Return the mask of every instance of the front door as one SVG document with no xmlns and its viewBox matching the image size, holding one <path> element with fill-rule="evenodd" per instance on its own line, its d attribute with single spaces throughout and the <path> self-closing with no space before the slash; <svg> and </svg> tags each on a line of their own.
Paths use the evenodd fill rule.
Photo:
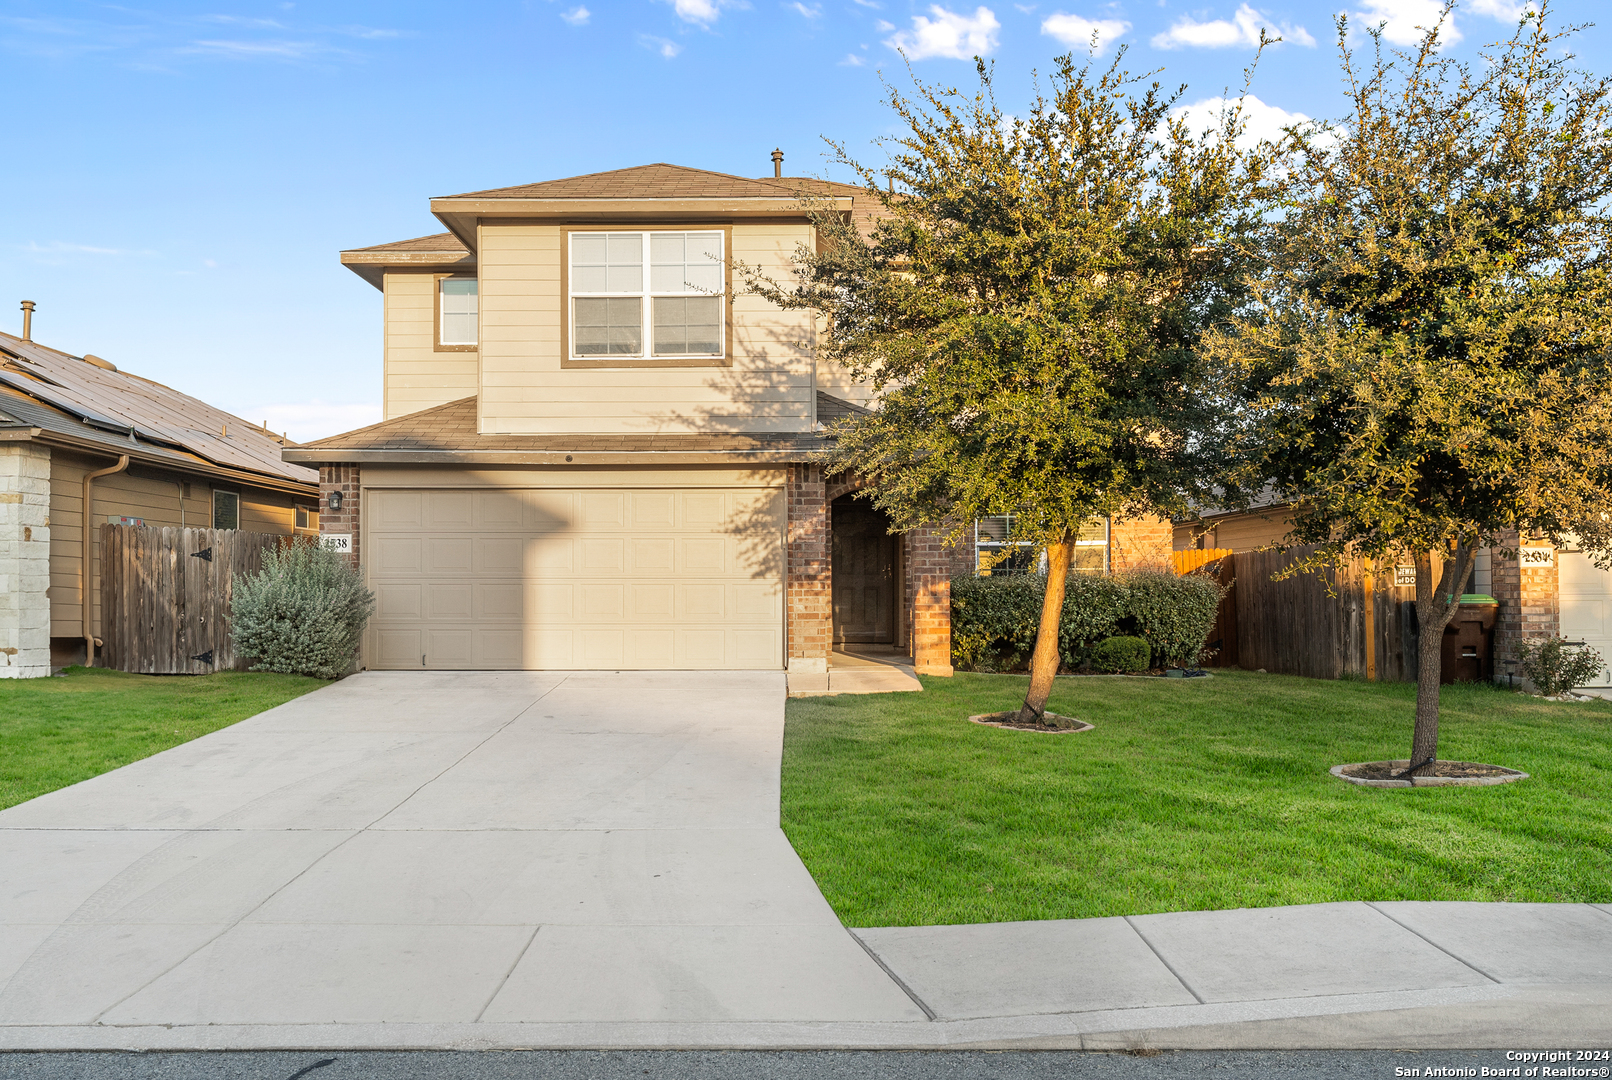
<svg viewBox="0 0 1612 1080">
<path fill-rule="evenodd" d="M 832 508 L 832 596 L 834 641 L 849 643 L 893 643 L 895 639 L 895 585 L 896 537 L 888 532 L 889 518 L 865 501 L 847 496 L 835 501 Z"/>
</svg>

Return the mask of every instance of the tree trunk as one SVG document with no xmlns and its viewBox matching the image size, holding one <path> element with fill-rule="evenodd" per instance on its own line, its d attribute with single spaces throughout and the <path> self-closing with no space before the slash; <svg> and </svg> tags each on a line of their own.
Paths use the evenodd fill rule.
<svg viewBox="0 0 1612 1080">
<path fill-rule="evenodd" d="M 1474 561 L 1475 549 L 1462 543 L 1454 549 L 1453 559 L 1440 557 L 1441 573 L 1436 590 L 1433 583 L 1432 552 L 1420 552 L 1415 555 L 1418 627 L 1418 680 L 1412 748 L 1406 774 L 1427 773 L 1436 760 L 1440 701 L 1442 646 L 1444 631 L 1457 609 Z"/>
<path fill-rule="evenodd" d="M 1059 632 L 1068 572 L 1074 548 L 1074 534 L 1066 534 L 1058 542 L 1047 545 L 1048 573 L 1041 617 L 1031 662 L 1031 679 L 1026 698 L 1017 718 L 1020 723 L 1045 724 L 1044 714 L 1061 660 L 1059 652 Z"/>
</svg>

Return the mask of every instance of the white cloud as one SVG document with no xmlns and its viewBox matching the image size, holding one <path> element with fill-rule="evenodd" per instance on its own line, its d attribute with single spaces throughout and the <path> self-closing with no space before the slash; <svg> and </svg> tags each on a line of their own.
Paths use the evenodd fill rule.
<svg viewBox="0 0 1612 1080">
<path fill-rule="evenodd" d="M 1262 139 L 1274 141 L 1281 137 L 1283 127 L 1309 122 L 1312 118 L 1303 113 L 1286 111 L 1250 95 L 1242 100 L 1244 131 L 1237 141 L 1240 147 L 1251 148 Z M 1213 97 L 1172 110 L 1172 117 L 1184 117 L 1194 136 L 1219 127 L 1223 113 L 1237 107 L 1237 100 L 1221 97 Z"/>
<path fill-rule="evenodd" d="M 838 62 L 838 66 L 842 66 L 859 67 L 864 66 L 866 62 L 864 58 L 854 53 L 848 53 L 842 60 Z"/>
<path fill-rule="evenodd" d="M 1113 19 L 1091 20 L 1077 15 L 1061 13 L 1050 15 L 1042 24 L 1041 33 L 1051 36 L 1066 45 L 1078 48 L 1091 48 L 1094 35 L 1096 39 L 1095 54 L 1100 56 L 1112 44 L 1131 29 L 1131 24 L 1122 20 Z"/>
<path fill-rule="evenodd" d="M 663 57 L 669 59 L 676 57 L 682 50 L 682 46 L 668 39 L 652 35 L 640 34 L 638 39 L 640 44 L 656 51 Z"/>
<path fill-rule="evenodd" d="M 1520 19 L 1525 11 L 1536 10 L 1536 5 L 1532 3 L 1521 3 L 1516 0 L 1471 0 L 1468 9 L 1474 13 L 1509 22 L 1515 22 Z"/>
<path fill-rule="evenodd" d="M 1216 48 L 1237 46 L 1258 47 L 1262 28 L 1274 37 L 1279 36 L 1285 41 L 1309 47 L 1317 45 L 1315 39 L 1301 26 L 1296 27 L 1269 21 L 1245 2 L 1239 6 L 1233 18 L 1198 22 L 1190 16 L 1183 16 L 1167 31 L 1153 37 L 1150 42 L 1155 48 L 1168 49 L 1183 47 Z"/>
<path fill-rule="evenodd" d="M 860 6 L 876 10 L 880 9 L 881 5 L 873 0 L 853 0 L 853 2 Z"/>
<path fill-rule="evenodd" d="M 678 17 L 687 22 L 706 27 L 716 22 L 723 10 L 748 7 L 744 0 L 670 0 Z"/>
<path fill-rule="evenodd" d="M 821 17 L 823 13 L 820 3 L 809 6 L 796 0 L 784 5 L 787 9 L 792 10 L 809 20 L 815 20 Z"/>
<path fill-rule="evenodd" d="M 881 33 L 887 32 L 895 30 L 895 26 L 887 21 L 880 19 L 875 24 L 875 31 Z"/>
<path fill-rule="evenodd" d="M 913 16 L 913 30 L 896 32 L 885 44 L 901 51 L 912 61 L 934 57 L 968 59 L 976 55 L 986 55 L 996 47 L 1000 24 L 991 10 L 981 5 L 971 16 L 953 12 L 932 4 L 929 10 L 932 18 Z"/>
<path fill-rule="evenodd" d="M 322 42 L 309 40 L 300 41 L 282 40 L 247 41 L 214 39 L 193 41 L 187 46 L 176 50 L 179 54 L 207 55 L 246 60 L 264 59 L 291 62 L 298 62 L 324 58 L 349 56 L 348 51 Z"/>
<path fill-rule="evenodd" d="M 1438 24 L 1443 5 L 1441 0 L 1362 0 L 1366 10 L 1352 12 L 1353 17 L 1368 27 L 1383 25 L 1384 39 L 1397 45 L 1414 45 L 1420 42 L 1426 30 Z M 1446 45 L 1462 40 L 1453 17 L 1445 21 L 1440 31 L 1440 39 Z"/>
<path fill-rule="evenodd" d="M 335 404 L 317 398 L 305 402 L 252 405 L 234 412 L 255 426 L 266 422 L 271 431 L 285 434 L 294 442 L 308 442 L 379 422 L 382 418 L 379 403 Z"/>
<path fill-rule="evenodd" d="M 579 6 L 569 11 L 562 12 L 560 16 L 564 21 L 573 26 L 582 26 L 587 24 L 591 17 L 591 12 L 584 6 Z"/>
</svg>

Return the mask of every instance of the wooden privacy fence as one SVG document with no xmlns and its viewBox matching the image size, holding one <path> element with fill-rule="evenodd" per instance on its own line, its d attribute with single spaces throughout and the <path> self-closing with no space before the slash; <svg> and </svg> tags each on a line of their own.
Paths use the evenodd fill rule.
<svg viewBox="0 0 1612 1080">
<path fill-rule="evenodd" d="M 155 528 L 107 524 L 102 526 L 102 658 L 106 667 L 145 674 L 200 674 L 249 666 L 236 656 L 229 631 L 229 613 L 233 575 L 261 571 L 263 551 L 288 541 L 290 537 L 230 530 L 167 527 Z"/>
<path fill-rule="evenodd" d="M 1246 669 L 1333 679 L 1348 675 L 1386 681 L 1414 679 L 1414 641 L 1407 661 L 1407 627 L 1402 603 L 1415 597 L 1414 586 L 1395 587 L 1393 565 L 1375 568 L 1360 558 L 1319 572 L 1298 574 L 1276 581 L 1272 576 L 1316 552 L 1314 547 L 1295 547 L 1286 552 L 1266 551 L 1241 552 L 1223 562 L 1229 563 L 1235 582 L 1223 608 L 1233 605 L 1237 646 L 1236 664 Z"/>
<path fill-rule="evenodd" d="M 1178 575 L 1184 575 L 1208 564 L 1213 563 L 1233 554 L 1231 549 L 1188 549 L 1172 552 L 1173 571 Z"/>
</svg>

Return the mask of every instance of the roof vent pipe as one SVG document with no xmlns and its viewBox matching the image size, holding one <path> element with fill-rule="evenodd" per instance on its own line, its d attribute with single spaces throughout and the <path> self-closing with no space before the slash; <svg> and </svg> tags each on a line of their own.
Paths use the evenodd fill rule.
<svg viewBox="0 0 1612 1080">
<path fill-rule="evenodd" d="M 31 341 L 31 322 L 32 314 L 35 309 L 35 301 L 25 300 L 20 303 L 23 314 L 22 332 L 21 339 L 25 341 Z"/>
<path fill-rule="evenodd" d="M 782 178 L 782 163 L 784 159 L 784 155 L 780 148 L 775 148 L 771 155 L 771 159 L 774 166 L 774 178 Z"/>
</svg>

